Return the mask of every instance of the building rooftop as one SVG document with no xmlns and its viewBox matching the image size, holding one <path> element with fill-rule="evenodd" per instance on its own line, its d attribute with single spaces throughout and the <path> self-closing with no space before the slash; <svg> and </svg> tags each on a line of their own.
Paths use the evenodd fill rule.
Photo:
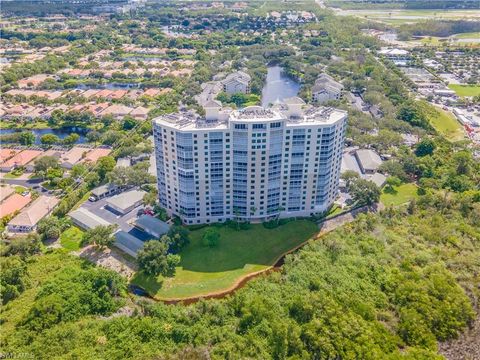
<svg viewBox="0 0 480 360">
<path fill-rule="evenodd" d="M 312 123 L 333 124 L 347 116 L 346 111 L 327 107 L 317 106 L 305 105 L 302 99 L 294 97 L 286 100 L 271 107 L 267 108 L 259 106 L 251 106 L 238 110 L 233 110 L 228 108 L 224 108 L 219 111 L 218 119 L 209 121 L 192 111 L 185 111 L 173 114 L 164 115 L 154 119 L 154 122 L 187 131 L 201 130 L 208 128 L 219 130 L 228 129 L 230 122 L 253 122 L 276 121 L 285 121 L 287 126 L 312 125 Z"/>
<path fill-rule="evenodd" d="M 356 151 L 356 156 L 360 164 L 363 168 L 363 169 L 376 170 L 382 163 L 382 161 L 380 157 L 377 153 L 372 150 L 368 149 L 361 149 Z"/>
<path fill-rule="evenodd" d="M 135 224 L 140 228 L 149 234 L 154 236 L 159 237 L 169 232 L 170 226 L 166 223 L 150 215 L 142 215 L 136 220 Z"/>
<path fill-rule="evenodd" d="M 101 196 L 106 193 L 113 189 L 116 189 L 117 187 L 116 185 L 109 183 L 108 184 L 102 185 L 95 188 L 91 191 L 91 194 L 95 196 Z"/>
<path fill-rule="evenodd" d="M 36 225 L 41 219 L 50 213 L 50 212 L 55 206 L 59 201 L 57 198 L 43 195 L 38 198 L 18 215 L 11 220 L 8 224 L 10 226 L 25 226 L 32 227 Z"/>
<path fill-rule="evenodd" d="M 81 207 L 80 208 L 68 214 L 73 219 L 84 225 L 86 228 L 90 229 L 94 228 L 98 226 L 106 226 L 110 225 L 110 223 L 86 209 Z"/>
<path fill-rule="evenodd" d="M 4 185 L 6 186 L 0 186 L 0 202 L 2 201 L 15 192 L 15 190 L 12 186 L 8 185 Z"/>
<path fill-rule="evenodd" d="M 139 250 L 143 249 L 144 243 L 142 241 L 130 234 L 124 231 L 118 231 L 115 235 L 115 240 L 114 245 L 118 248 L 126 253 L 131 256 L 136 257 Z"/>
<path fill-rule="evenodd" d="M 127 209 L 134 204 L 139 201 L 141 201 L 146 193 L 145 191 L 137 190 L 134 189 L 120 194 L 113 197 L 107 200 L 107 204 L 108 204 L 120 209 Z"/>
<path fill-rule="evenodd" d="M 22 151 L 11 158 L 2 163 L 1 167 L 18 166 L 23 166 L 44 152 L 40 150 L 24 150 Z"/>
<path fill-rule="evenodd" d="M 3 201 L 0 207 L 0 218 L 4 218 L 2 217 L 12 214 L 26 206 L 31 200 L 31 195 L 27 193 L 26 197 L 19 194 L 13 194 Z"/>
</svg>

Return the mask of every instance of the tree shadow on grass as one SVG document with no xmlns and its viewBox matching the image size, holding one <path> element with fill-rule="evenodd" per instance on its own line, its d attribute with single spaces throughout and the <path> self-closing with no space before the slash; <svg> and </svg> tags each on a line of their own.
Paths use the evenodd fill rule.
<svg viewBox="0 0 480 360">
<path fill-rule="evenodd" d="M 139 270 L 134 276 L 131 281 L 131 283 L 138 286 L 142 288 L 150 294 L 153 295 L 155 294 L 162 288 L 163 284 L 163 279 L 162 279 L 158 277 L 147 275 L 140 271 Z"/>
</svg>

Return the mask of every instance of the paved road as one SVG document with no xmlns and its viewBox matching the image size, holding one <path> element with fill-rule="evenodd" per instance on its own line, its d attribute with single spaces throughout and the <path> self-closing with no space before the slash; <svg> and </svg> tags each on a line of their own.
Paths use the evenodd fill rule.
<svg viewBox="0 0 480 360">
<path fill-rule="evenodd" d="M 18 179 L 8 179 L 2 178 L 1 180 L 0 178 L 0 183 L 2 183 L 16 186 L 20 186 L 33 189 L 40 192 L 44 193 L 48 193 L 48 190 L 42 187 L 40 184 L 43 181 L 40 179 L 30 179 L 26 180 Z"/>
</svg>

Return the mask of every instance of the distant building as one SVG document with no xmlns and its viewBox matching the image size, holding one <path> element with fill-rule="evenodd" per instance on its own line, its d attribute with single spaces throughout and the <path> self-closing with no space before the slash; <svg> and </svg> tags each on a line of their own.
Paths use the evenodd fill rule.
<svg viewBox="0 0 480 360">
<path fill-rule="evenodd" d="M 238 71 L 228 75 L 225 79 L 221 81 L 222 87 L 223 87 L 223 91 L 230 95 L 236 93 L 242 93 L 246 94 L 250 92 L 250 83 L 251 79 L 250 75 L 242 71 Z"/>
<path fill-rule="evenodd" d="M 134 189 L 120 194 L 112 197 L 106 201 L 107 206 L 111 209 L 123 215 L 131 211 L 135 208 L 143 203 L 143 198 L 146 193 L 145 191 L 137 190 Z"/>
<path fill-rule="evenodd" d="M 81 228 L 85 230 L 89 230 L 99 226 L 106 226 L 110 225 L 110 223 L 86 209 L 81 207 L 80 208 L 68 214 L 74 224 Z"/>
<path fill-rule="evenodd" d="M 403 49 L 393 48 L 385 48 L 381 50 L 378 53 L 393 62 L 395 65 L 400 66 L 407 66 L 411 58 L 410 53 L 409 51 Z"/>
<path fill-rule="evenodd" d="M 343 85 L 336 81 L 330 76 L 327 74 L 321 74 L 317 79 L 312 89 L 312 100 L 318 104 L 322 104 L 328 101 L 333 100 L 337 100 L 341 98 L 343 89 Z"/>
<path fill-rule="evenodd" d="M 36 229 L 38 222 L 50 213 L 59 201 L 56 197 L 44 196 L 42 195 L 34 201 L 18 215 L 15 217 L 8 223 L 7 228 L 8 232 L 17 233 L 28 233 Z"/>
</svg>

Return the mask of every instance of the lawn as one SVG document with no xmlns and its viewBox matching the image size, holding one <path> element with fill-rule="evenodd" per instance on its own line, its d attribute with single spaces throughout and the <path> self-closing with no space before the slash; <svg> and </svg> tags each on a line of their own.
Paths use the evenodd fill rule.
<svg viewBox="0 0 480 360">
<path fill-rule="evenodd" d="M 62 246 L 66 249 L 70 251 L 75 251 L 81 248 L 80 247 L 80 246 L 84 232 L 75 226 L 72 226 L 66 230 L 61 234 L 60 239 L 59 239 Z"/>
<path fill-rule="evenodd" d="M 173 278 L 158 278 L 148 277 L 140 273 L 133 278 L 132 283 L 142 287 L 157 299 L 162 300 L 183 299 L 198 296 L 202 296 L 226 290 L 232 287 L 240 280 L 249 274 L 267 269 L 273 265 L 279 256 L 301 244 L 313 236 L 318 230 L 317 225 L 310 220 L 293 221 L 274 229 L 267 229 L 261 224 L 253 224 L 249 230 L 237 230 L 224 226 L 218 228 L 221 236 L 219 243 L 216 247 L 212 248 L 204 246 L 201 239 L 206 228 L 190 232 L 191 243 L 181 252 L 182 260 Z"/>
<path fill-rule="evenodd" d="M 462 125 L 455 119 L 454 115 L 439 108 L 431 106 L 427 104 L 424 108 L 427 117 L 429 121 L 432 126 L 436 131 L 444 136 L 448 139 L 452 141 L 458 141 L 464 139 L 464 133 Z"/>
<path fill-rule="evenodd" d="M 416 199 L 418 198 L 417 189 L 417 185 L 410 183 L 406 183 L 408 184 L 403 184 L 398 187 L 394 187 L 394 192 L 389 192 L 386 187 L 383 189 L 380 200 L 386 206 L 392 205 L 396 206 L 404 204 L 414 198 Z"/>
<path fill-rule="evenodd" d="M 467 96 L 475 96 L 480 95 L 480 85 L 465 85 L 455 84 L 451 84 L 447 86 L 456 92 L 458 96 L 464 97 Z"/>
</svg>

